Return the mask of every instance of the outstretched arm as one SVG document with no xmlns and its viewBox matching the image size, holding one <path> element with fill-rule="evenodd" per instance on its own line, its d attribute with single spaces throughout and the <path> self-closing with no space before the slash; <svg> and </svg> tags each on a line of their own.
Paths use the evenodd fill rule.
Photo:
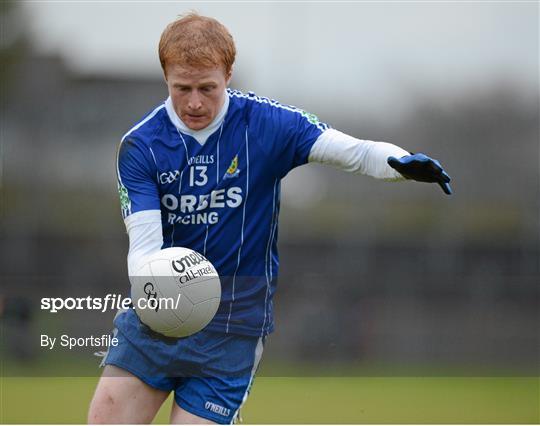
<svg viewBox="0 0 540 426">
<path fill-rule="evenodd" d="M 434 182 L 439 184 L 445 193 L 452 194 L 449 184 L 450 178 L 442 168 L 439 162 L 430 158 L 423 154 L 411 154 L 398 146 L 388 143 L 357 139 L 334 129 L 328 129 L 318 137 L 309 154 L 309 161 L 333 166 L 352 173 L 368 175 L 380 179 L 392 181 L 410 179 L 425 182 Z"/>
</svg>

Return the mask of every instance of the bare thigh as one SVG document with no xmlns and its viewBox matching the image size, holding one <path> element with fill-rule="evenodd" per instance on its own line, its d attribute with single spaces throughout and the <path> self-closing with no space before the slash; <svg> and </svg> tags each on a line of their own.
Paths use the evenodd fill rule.
<svg viewBox="0 0 540 426">
<path fill-rule="evenodd" d="M 210 420 L 197 416 L 188 412 L 177 405 L 173 399 L 173 402 L 170 419 L 170 424 L 217 424 Z"/>
<path fill-rule="evenodd" d="M 88 424 L 121 424 L 150 423 L 167 397 L 169 392 L 156 389 L 142 382 L 139 378 L 124 370 L 107 364 L 99 381 L 90 406 L 88 417 Z"/>
</svg>

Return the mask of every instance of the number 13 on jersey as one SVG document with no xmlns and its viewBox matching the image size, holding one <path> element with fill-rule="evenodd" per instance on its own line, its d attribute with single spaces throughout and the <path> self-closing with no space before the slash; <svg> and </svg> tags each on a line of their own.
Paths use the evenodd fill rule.
<svg viewBox="0 0 540 426">
<path fill-rule="evenodd" d="M 189 184 L 191 187 L 196 186 L 204 186 L 208 181 L 208 177 L 206 173 L 207 171 L 207 166 L 191 166 L 189 172 Z"/>
</svg>

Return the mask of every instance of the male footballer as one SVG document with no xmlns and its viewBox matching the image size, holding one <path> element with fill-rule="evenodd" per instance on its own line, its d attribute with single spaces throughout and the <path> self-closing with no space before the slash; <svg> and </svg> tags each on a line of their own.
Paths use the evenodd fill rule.
<svg viewBox="0 0 540 426">
<path fill-rule="evenodd" d="M 293 168 L 311 162 L 333 165 L 345 171 L 388 180 L 410 179 L 438 184 L 450 195 L 449 178 L 438 162 L 422 154 L 412 154 L 392 144 L 360 140 L 331 128 L 303 110 L 257 95 L 229 89 L 236 50 L 233 38 L 225 27 L 214 19 L 190 13 L 168 25 L 159 41 L 159 56 L 169 94 L 168 98 L 125 134 L 119 146 L 117 171 L 122 213 L 129 237 L 128 271 L 134 272 L 147 256 L 167 247 L 186 247 L 201 253 L 214 264 L 222 280 L 222 301 L 215 317 L 203 331 L 182 339 L 161 338 L 141 323 L 133 309 L 119 312 L 114 322 L 118 345 L 110 348 L 103 362 L 105 367 L 91 403 L 88 418 L 89 423 L 150 423 L 170 392 L 175 392 L 170 421 L 177 424 L 216 423 L 233 423 L 246 399 L 261 358 L 265 337 L 273 331 L 273 299 L 278 271 L 277 237 L 280 202 L 280 182 Z"/>
</svg>

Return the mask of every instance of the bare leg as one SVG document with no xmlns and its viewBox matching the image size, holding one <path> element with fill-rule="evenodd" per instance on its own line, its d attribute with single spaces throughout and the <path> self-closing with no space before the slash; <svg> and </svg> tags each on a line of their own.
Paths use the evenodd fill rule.
<svg viewBox="0 0 540 426">
<path fill-rule="evenodd" d="M 178 406 L 173 399 L 173 404 L 171 412 L 170 421 L 171 424 L 216 424 L 216 423 L 204 418 L 195 415 L 190 413 Z"/>
<path fill-rule="evenodd" d="M 149 386 L 127 371 L 111 365 L 106 365 L 99 382 L 90 405 L 88 416 L 88 424 L 123 424 L 150 423 L 167 397 L 169 393 Z"/>
</svg>

